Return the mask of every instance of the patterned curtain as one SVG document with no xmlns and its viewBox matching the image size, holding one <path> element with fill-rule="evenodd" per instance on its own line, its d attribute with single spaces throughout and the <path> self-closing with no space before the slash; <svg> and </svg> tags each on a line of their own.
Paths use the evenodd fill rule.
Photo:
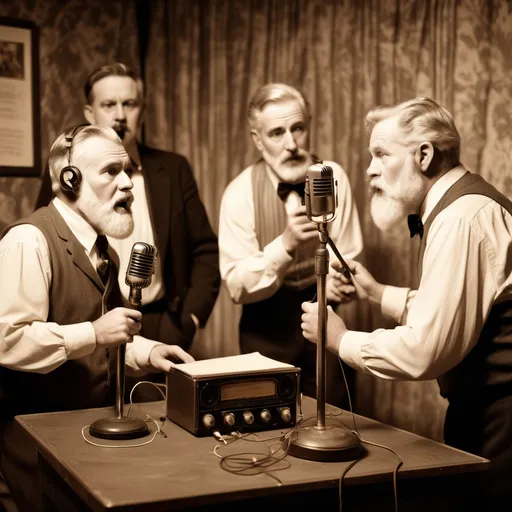
<svg viewBox="0 0 512 512">
<path fill-rule="evenodd" d="M 247 101 L 255 89 L 268 81 L 282 81 L 303 89 L 313 106 L 312 148 L 319 156 L 340 162 L 348 173 L 363 225 L 366 246 L 364 259 L 378 280 L 395 285 L 415 284 L 416 244 L 409 240 L 406 228 L 385 235 L 373 226 L 369 213 L 365 172 L 369 163 L 368 136 L 363 127 L 364 113 L 377 104 L 398 102 L 419 95 L 431 96 L 452 111 L 463 139 L 462 161 L 473 171 L 481 174 L 508 196 L 512 196 L 512 176 L 508 164 L 512 148 L 512 12 L 510 2 L 495 0 L 359 0 L 175 0 L 152 3 L 146 74 L 149 102 L 146 118 L 147 142 L 160 148 L 174 150 L 187 156 L 193 165 L 203 199 L 213 225 L 217 227 L 220 199 L 227 184 L 256 158 L 246 121 Z M 390 382 L 360 375 L 357 382 L 358 412 L 436 439 L 441 439 L 445 405 L 434 382 Z M 197 356 L 208 357 L 233 354 L 238 351 L 237 328 L 239 311 L 223 290 L 201 342 L 193 348 Z M 370 331 L 380 326 L 392 327 L 376 310 L 357 304 L 344 314 L 351 327 Z"/>
</svg>

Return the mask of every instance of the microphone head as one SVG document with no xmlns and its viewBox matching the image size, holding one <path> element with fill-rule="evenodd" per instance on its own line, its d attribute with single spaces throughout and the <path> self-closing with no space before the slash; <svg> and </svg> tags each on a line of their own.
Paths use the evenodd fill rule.
<svg viewBox="0 0 512 512">
<path fill-rule="evenodd" d="M 336 212 L 336 193 L 333 169 L 329 166 L 319 163 L 312 165 L 308 168 L 305 187 L 306 203 L 306 208 L 308 219 L 317 222 L 326 222 L 334 219 Z"/>
<path fill-rule="evenodd" d="M 150 285 L 155 266 L 156 254 L 156 248 L 149 244 L 142 242 L 137 242 L 133 245 L 126 273 L 125 283 L 132 288 L 141 289 Z"/>
</svg>

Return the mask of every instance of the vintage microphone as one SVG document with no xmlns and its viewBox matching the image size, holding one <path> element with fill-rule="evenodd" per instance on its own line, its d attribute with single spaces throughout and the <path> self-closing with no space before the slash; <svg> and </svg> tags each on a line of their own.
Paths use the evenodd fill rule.
<svg viewBox="0 0 512 512">
<path fill-rule="evenodd" d="M 325 374 L 326 352 L 327 309 L 326 290 L 326 279 L 329 269 L 329 255 L 326 244 L 330 246 L 344 268 L 344 274 L 348 277 L 352 275 L 349 268 L 329 236 L 327 229 L 327 223 L 332 221 L 336 216 L 337 198 L 337 184 L 334 179 L 332 167 L 317 162 L 308 168 L 305 186 L 305 195 L 306 211 L 308 219 L 316 223 L 319 233 L 319 246 L 315 253 L 315 269 L 317 276 L 318 319 L 316 383 L 317 395 L 317 422 L 315 426 L 308 426 L 297 430 L 291 442 L 289 449 L 289 454 L 299 458 L 326 462 L 333 461 L 345 461 L 359 458 L 361 454 L 361 444 L 359 438 L 349 430 L 337 424 L 326 424 L 325 412 L 326 379 Z"/>
<path fill-rule="evenodd" d="M 118 345 L 117 363 L 115 416 L 98 419 L 90 425 L 89 432 L 92 436 L 107 439 L 132 439 L 144 436 L 148 433 L 147 425 L 142 419 L 124 416 L 125 366 L 126 344 Z M 125 281 L 130 288 L 129 299 L 130 304 L 136 309 L 141 309 L 141 289 L 150 285 L 154 271 L 156 255 L 156 248 L 144 242 L 137 242 L 133 245 L 128 266 Z"/>
</svg>

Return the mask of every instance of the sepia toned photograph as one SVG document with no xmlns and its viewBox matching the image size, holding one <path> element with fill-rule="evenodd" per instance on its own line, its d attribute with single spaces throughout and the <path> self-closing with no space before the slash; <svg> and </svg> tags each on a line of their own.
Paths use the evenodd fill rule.
<svg viewBox="0 0 512 512">
<path fill-rule="evenodd" d="M 457 512 L 512 511 L 512 0 L 0 0 L 0 512 Z"/>
<path fill-rule="evenodd" d="M 24 65 L 24 44 L 16 42 L 0 40 L 0 77 L 23 79 L 25 78 Z"/>
</svg>

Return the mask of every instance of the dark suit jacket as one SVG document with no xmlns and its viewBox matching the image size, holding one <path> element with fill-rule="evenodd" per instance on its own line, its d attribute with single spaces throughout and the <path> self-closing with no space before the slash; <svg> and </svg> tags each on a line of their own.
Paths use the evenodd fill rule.
<svg viewBox="0 0 512 512">
<path fill-rule="evenodd" d="M 202 327 L 206 324 L 219 292 L 220 280 L 218 261 L 218 243 L 199 195 L 197 185 L 190 165 L 186 158 L 176 153 L 159 150 L 139 145 L 139 150 L 156 244 L 162 265 L 166 299 L 161 304 L 148 306 L 143 309 L 143 335 L 156 340 L 188 348 L 196 331 L 191 316 L 193 312 Z M 36 208 L 48 204 L 52 197 L 51 184 L 48 169 L 46 169 Z"/>
</svg>

